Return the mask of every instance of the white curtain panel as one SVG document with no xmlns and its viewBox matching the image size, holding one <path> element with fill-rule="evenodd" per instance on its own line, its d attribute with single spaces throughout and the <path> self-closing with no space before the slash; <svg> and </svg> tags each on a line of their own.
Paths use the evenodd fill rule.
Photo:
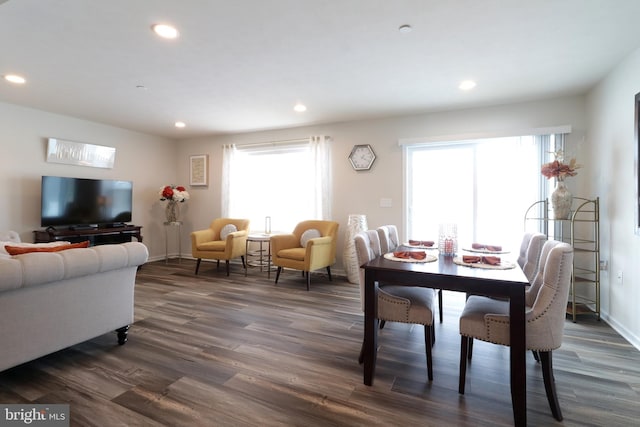
<svg viewBox="0 0 640 427">
<path fill-rule="evenodd" d="M 221 217 L 230 217 L 230 194 L 232 194 L 231 187 L 233 183 L 230 178 L 232 166 L 236 152 L 236 144 L 225 144 L 223 147 L 223 158 L 222 171 L 221 186 L 222 184 L 221 193 Z"/>
</svg>

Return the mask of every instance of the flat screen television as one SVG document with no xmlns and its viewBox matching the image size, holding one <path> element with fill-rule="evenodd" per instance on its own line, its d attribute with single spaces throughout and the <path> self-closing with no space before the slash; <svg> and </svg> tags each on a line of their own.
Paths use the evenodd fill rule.
<svg viewBox="0 0 640 427">
<path fill-rule="evenodd" d="M 71 228 L 88 227 L 104 227 L 121 225 L 132 220 L 132 194 L 133 186 L 131 181 L 48 176 L 42 176 L 41 187 L 41 227 L 67 227 Z"/>
</svg>

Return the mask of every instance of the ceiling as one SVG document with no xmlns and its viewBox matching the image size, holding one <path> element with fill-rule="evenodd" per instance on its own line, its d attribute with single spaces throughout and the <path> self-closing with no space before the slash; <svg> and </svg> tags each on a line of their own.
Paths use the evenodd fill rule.
<svg viewBox="0 0 640 427">
<path fill-rule="evenodd" d="M 458 109 L 583 94 L 640 44 L 639 0 L 480 0 L 233 0 L 120 0 L 98 1 L 76 0 L 0 0 L 0 76 L 15 72 L 28 80 L 23 86 L 0 81 L 0 101 L 63 114 L 174 139 Z M 150 28 L 153 23 L 171 23 L 179 29 L 180 37 L 174 41 L 157 38 Z M 467 92 L 457 88 L 463 79 L 475 79 L 477 87 Z M 298 101 L 309 108 L 302 114 L 292 110 Z M 406 23 L 413 28 L 408 34 L 397 30 Z M 177 120 L 187 123 L 183 130 L 173 127 Z"/>
</svg>

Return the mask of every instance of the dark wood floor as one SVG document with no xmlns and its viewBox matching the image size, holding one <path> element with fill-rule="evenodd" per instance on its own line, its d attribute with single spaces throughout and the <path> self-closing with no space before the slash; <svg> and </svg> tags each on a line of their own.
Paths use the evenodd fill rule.
<svg viewBox="0 0 640 427">
<path fill-rule="evenodd" d="M 474 359 L 468 370 L 466 394 L 460 397 L 457 390 L 460 339 L 456 320 L 465 296 L 445 292 L 445 321 L 436 326 L 436 344 L 433 350 L 434 382 L 427 382 L 422 327 L 389 323 L 381 332 L 376 374 L 373 387 L 363 386 L 361 366 L 357 362 L 362 336 L 363 322 L 357 286 L 338 278 L 314 277 L 308 293 L 299 272 L 285 271 L 278 285 L 254 268 L 245 279 L 240 266 L 233 265 L 230 278 L 209 263 L 203 264 L 197 277 L 193 273 L 195 264 L 192 260 L 172 261 L 167 265 L 163 262 L 148 263 L 139 271 L 136 292 L 136 318 L 127 345 L 117 347 L 115 335 L 109 334 L 0 373 L 0 403 L 70 403 L 71 425 L 84 426 L 441 426 L 512 426 L 512 416 L 508 378 L 508 348 L 479 342 L 474 346 Z M 540 367 L 528 356 L 528 421 L 531 426 L 637 426 L 640 418 L 640 353 L 604 323 L 586 315 L 575 324 L 567 321 L 565 343 L 554 355 L 555 374 L 564 420 L 561 424 L 552 418 L 545 396 Z"/>
</svg>

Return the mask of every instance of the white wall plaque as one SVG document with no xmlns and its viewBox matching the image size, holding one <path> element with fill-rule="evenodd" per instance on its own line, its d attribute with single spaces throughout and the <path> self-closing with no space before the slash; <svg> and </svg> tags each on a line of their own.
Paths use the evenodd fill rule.
<svg viewBox="0 0 640 427">
<path fill-rule="evenodd" d="M 47 151 L 47 162 L 68 164 L 75 165 L 104 168 L 113 168 L 115 160 L 115 147 L 102 146 L 63 140 L 49 137 Z"/>
</svg>

